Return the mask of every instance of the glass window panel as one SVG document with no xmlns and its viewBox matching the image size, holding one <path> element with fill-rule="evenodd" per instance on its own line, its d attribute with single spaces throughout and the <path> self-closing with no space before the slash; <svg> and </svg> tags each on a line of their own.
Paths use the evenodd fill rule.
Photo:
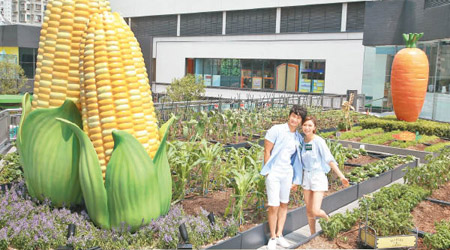
<svg viewBox="0 0 450 250">
<path fill-rule="evenodd" d="M 221 80 L 221 75 L 220 71 L 221 67 L 220 68 L 221 60 L 219 59 L 212 59 L 212 86 L 220 86 Z"/>
<path fill-rule="evenodd" d="M 310 60 L 280 60 L 258 59 L 237 59 L 225 58 L 221 59 L 205 58 L 189 59 L 188 60 L 193 60 L 193 72 L 203 80 L 206 86 L 214 86 L 231 87 L 249 89 L 268 89 L 282 91 L 309 92 L 316 91 L 318 94 L 323 92 L 325 73 L 325 60 L 320 60 L 316 61 Z M 309 81 L 308 85 L 302 87 L 301 83 L 307 82 Z"/>
<path fill-rule="evenodd" d="M 449 93 L 450 77 L 450 42 L 446 41 L 442 41 L 440 45 L 439 57 L 438 62 L 437 76 L 436 83 L 435 92 L 444 94 L 448 94 Z"/>
<path fill-rule="evenodd" d="M 211 86 L 212 84 L 212 63 L 214 59 L 204 59 L 203 70 L 203 75 L 204 85 L 207 86 Z"/>
<path fill-rule="evenodd" d="M 325 81 L 325 61 L 319 61 L 314 60 L 313 65 L 313 73 L 312 78 L 313 76 L 312 88 L 312 92 L 315 93 L 324 93 Z"/>
<path fill-rule="evenodd" d="M 241 70 L 241 88 L 251 88 L 252 86 L 252 60 L 244 59 L 242 59 L 241 62 L 242 67 Z"/>
<path fill-rule="evenodd" d="M 35 58 L 34 49 L 32 48 L 19 48 L 19 62 L 29 63 L 33 63 Z"/>
<path fill-rule="evenodd" d="M 239 88 L 240 86 L 240 60 L 238 59 L 220 59 L 220 72 L 221 76 L 220 81 L 220 86 L 229 87 L 234 87 Z"/>
<path fill-rule="evenodd" d="M 26 77 L 29 78 L 34 78 L 34 64 L 32 63 L 21 63 L 20 65 L 23 69 Z"/>
<path fill-rule="evenodd" d="M 263 88 L 268 89 L 273 89 L 275 88 L 274 83 L 274 79 L 275 61 L 273 60 L 265 60 L 264 63 L 263 82 Z"/>
<path fill-rule="evenodd" d="M 255 89 L 261 89 L 263 85 L 263 60 L 251 60 L 253 61 L 252 70 L 252 88 Z"/>
<path fill-rule="evenodd" d="M 301 61 L 300 74 L 300 83 L 299 92 L 310 92 L 312 91 L 311 87 L 312 79 L 312 64 L 313 66 L 312 60 L 303 60 Z"/>
</svg>

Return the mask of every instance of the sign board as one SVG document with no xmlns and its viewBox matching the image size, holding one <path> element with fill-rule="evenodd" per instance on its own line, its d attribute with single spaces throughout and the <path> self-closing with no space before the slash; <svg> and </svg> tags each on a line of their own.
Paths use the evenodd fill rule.
<svg viewBox="0 0 450 250">
<path fill-rule="evenodd" d="M 377 248 L 399 248 L 414 247 L 416 244 L 416 236 L 414 235 L 403 235 L 399 236 L 383 237 L 377 238 Z"/>
<path fill-rule="evenodd" d="M 406 248 L 415 247 L 417 243 L 417 235 L 402 235 L 390 236 L 378 237 L 370 232 L 360 228 L 360 238 L 361 242 L 373 248 Z"/>
</svg>

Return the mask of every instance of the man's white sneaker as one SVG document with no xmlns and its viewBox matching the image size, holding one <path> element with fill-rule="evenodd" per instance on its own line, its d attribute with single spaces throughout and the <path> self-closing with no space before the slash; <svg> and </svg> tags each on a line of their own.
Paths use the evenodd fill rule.
<svg viewBox="0 0 450 250">
<path fill-rule="evenodd" d="M 291 247 L 289 246 L 291 245 L 282 235 L 276 238 L 276 240 L 277 244 L 282 247 L 285 248 Z"/>
<path fill-rule="evenodd" d="M 270 250 L 276 250 L 277 240 L 276 238 L 273 238 L 269 239 L 267 246 L 267 249 Z"/>
</svg>

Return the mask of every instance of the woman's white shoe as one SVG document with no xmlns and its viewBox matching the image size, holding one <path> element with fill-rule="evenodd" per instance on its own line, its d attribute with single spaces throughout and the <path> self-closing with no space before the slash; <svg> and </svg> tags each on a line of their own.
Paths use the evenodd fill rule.
<svg viewBox="0 0 450 250">
<path fill-rule="evenodd" d="M 277 244 L 282 247 L 285 248 L 291 247 L 289 246 L 291 245 L 282 235 L 276 238 L 276 240 Z"/>
</svg>

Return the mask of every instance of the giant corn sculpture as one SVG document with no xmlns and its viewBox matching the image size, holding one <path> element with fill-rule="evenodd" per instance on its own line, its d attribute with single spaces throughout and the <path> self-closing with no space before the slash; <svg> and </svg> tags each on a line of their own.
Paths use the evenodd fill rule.
<svg viewBox="0 0 450 250">
<path fill-rule="evenodd" d="M 109 3 L 105 0 L 49 0 L 47 7 L 41 32 L 37 60 L 35 79 L 34 94 L 32 108 L 53 108 L 60 107 L 66 99 L 72 100 L 80 108 L 80 90 L 79 67 L 80 43 L 90 15 L 110 10 Z"/>
<path fill-rule="evenodd" d="M 23 111 L 18 138 L 18 147 L 23 163 L 26 182 L 30 195 L 42 200 L 48 198 L 57 206 L 79 204 L 83 198 L 90 217 L 95 224 L 103 228 L 120 227 L 124 222 L 134 230 L 169 211 L 171 199 L 171 179 L 166 152 L 166 135 L 173 118 L 158 130 L 146 71 L 139 45 L 130 29 L 119 15 L 108 11 L 108 5 L 101 1 L 54 0 L 49 2 L 49 6 L 46 16 L 47 25 L 42 26 L 39 54 L 40 63 L 36 75 L 35 97 L 32 104 L 26 94 L 23 103 Z M 62 28 L 63 35 L 59 34 L 59 29 L 50 29 L 57 23 L 53 19 L 60 21 L 62 27 L 84 20 L 84 28 L 82 33 L 73 33 L 71 39 L 68 33 L 69 28 Z M 77 18 L 80 13 L 86 14 L 86 10 L 77 12 L 76 8 L 89 6 L 105 10 L 91 13 L 88 20 L 85 16 Z M 65 13 L 75 8 L 75 15 L 64 14 L 65 19 L 59 19 L 54 13 Z M 68 43 L 76 39 L 77 43 Z M 54 58 L 50 55 L 54 49 Z M 57 32 L 56 36 L 48 35 Z M 76 28 L 81 31 L 81 25 Z"/>
</svg>

